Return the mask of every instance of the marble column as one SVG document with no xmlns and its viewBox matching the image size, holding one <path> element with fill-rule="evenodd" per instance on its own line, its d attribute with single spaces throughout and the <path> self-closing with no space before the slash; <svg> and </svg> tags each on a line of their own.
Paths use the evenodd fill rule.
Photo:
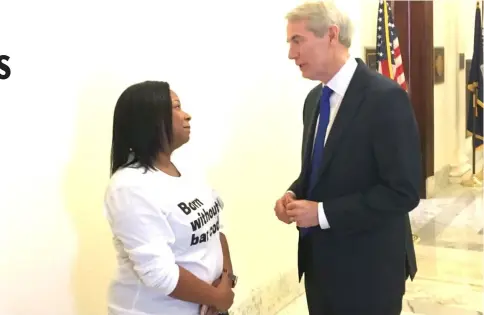
<svg viewBox="0 0 484 315">
<path fill-rule="evenodd" d="M 453 161 L 449 175 L 449 181 L 452 183 L 460 183 L 463 177 L 471 168 L 466 153 L 465 145 L 466 109 L 464 87 L 466 81 L 464 68 L 457 73 L 456 96 L 456 114 L 455 121 L 456 139 L 457 141 L 454 153 Z M 453 18 L 448 20 L 453 20 L 454 36 L 456 36 L 456 41 L 458 49 L 458 53 L 465 53 L 466 47 L 465 36 L 459 36 L 460 32 L 465 30 L 462 29 L 460 19 L 464 18 L 468 18 L 464 12 L 462 12 L 462 7 L 459 2 L 451 2 L 454 7 L 453 12 L 455 12 Z M 457 55 L 457 63 L 455 66 L 459 70 L 459 58 Z"/>
</svg>

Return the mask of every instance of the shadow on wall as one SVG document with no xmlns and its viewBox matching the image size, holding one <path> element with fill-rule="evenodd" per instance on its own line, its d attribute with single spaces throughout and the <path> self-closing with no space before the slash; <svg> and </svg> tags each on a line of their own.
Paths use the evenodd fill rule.
<svg viewBox="0 0 484 315">
<path fill-rule="evenodd" d="M 106 314 L 106 308 L 107 288 L 114 271 L 115 261 L 114 251 L 112 247 L 110 230 L 103 213 L 103 200 L 105 188 L 109 177 L 109 162 L 111 135 L 112 115 L 117 96 L 118 90 L 107 84 L 116 80 L 99 74 L 95 79 L 88 80 L 89 84 L 80 91 L 76 119 L 76 130 L 75 139 L 71 149 L 72 155 L 67 170 L 64 185 L 64 195 L 66 208 L 76 230 L 77 238 L 77 255 L 73 265 L 71 277 L 77 315 Z"/>
</svg>

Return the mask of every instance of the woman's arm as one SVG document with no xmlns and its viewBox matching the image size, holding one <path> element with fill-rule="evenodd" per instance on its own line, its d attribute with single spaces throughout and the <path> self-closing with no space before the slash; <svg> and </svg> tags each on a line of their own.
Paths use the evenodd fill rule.
<svg viewBox="0 0 484 315">
<path fill-rule="evenodd" d="M 224 218 L 224 203 L 223 201 L 215 190 L 212 190 L 213 197 L 215 198 L 216 202 L 221 209 L 219 214 L 220 226 L 220 239 L 223 255 L 223 269 L 227 271 L 231 275 L 233 271 L 229 248 L 226 235 L 222 232 L 226 230 L 226 221 Z"/>
<path fill-rule="evenodd" d="M 179 275 L 177 283 L 175 289 L 168 295 L 171 297 L 182 300 L 199 304 L 204 304 L 213 305 L 217 304 L 220 299 L 220 292 L 218 292 L 217 288 L 201 280 L 195 276 L 190 272 L 182 267 L 178 267 L 179 269 Z"/>
<path fill-rule="evenodd" d="M 230 254 L 228 243 L 226 237 L 223 233 L 220 233 L 220 239 L 222 248 L 223 256 L 223 267 L 229 274 L 233 274 L 233 269 Z"/>
<path fill-rule="evenodd" d="M 175 241 L 175 236 L 164 214 L 144 194 L 142 189 L 136 189 L 131 187 L 117 189 L 109 193 L 106 199 L 106 206 L 109 220 L 113 233 L 121 242 L 125 251 L 134 265 L 134 269 L 143 283 L 148 286 L 156 288 L 163 294 L 182 300 L 200 304 L 216 305 L 227 304 L 233 294 L 227 285 L 217 288 L 201 280 L 190 272 L 176 264 L 174 255 L 170 247 Z"/>
</svg>

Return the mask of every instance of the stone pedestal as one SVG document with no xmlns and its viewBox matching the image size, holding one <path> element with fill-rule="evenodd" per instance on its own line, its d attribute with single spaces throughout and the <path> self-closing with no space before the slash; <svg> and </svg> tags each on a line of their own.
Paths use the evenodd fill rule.
<svg viewBox="0 0 484 315">
<path fill-rule="evenodd" d="M 466 154 L 461 153 L 465 150 L 462 149 L 462 151 L 458 149 L 459 152 L 457 154 L 457 159 L 456 163 L 452 164 L 451 167 L 449 174 L 449 182 L 454 184 L 458 184 L 462 182 L 464 175 L 471 170 L 471 166 L 468 162 L 468 160 L 465 155 Z M 463 141 L 459 138 L 459 147 L 461 146 Z"/>
</svg>

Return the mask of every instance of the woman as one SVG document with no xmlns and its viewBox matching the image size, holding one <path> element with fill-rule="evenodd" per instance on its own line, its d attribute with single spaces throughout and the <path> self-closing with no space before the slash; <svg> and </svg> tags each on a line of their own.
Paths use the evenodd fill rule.
<svg viewBox="0 0 484 315">
<path fill-rule="evenodd" d="M 111 180 L 105 196 L 106 213 L 112 232 L 118 260 L 118 273 L 109 290 L 109 315 L 199 315 L 202 305 L 209 305 L 219 311 L 225 311 L 232 305 L 234 296 L 232 289 L 235 284 L 226 237 L 219 230 L 219 217 L 224 205 L 214 191 L 203 181 L 176 167 L 171 160 L 171 154 L 189 140 L 191 117 L 181 109 L 180 101 L 175 93 L 171 91 L 168 83 L 148 81 L 132 85 L 123 92 L 117 102 L 114 113 L 111 161 Z"/>
</svg>

